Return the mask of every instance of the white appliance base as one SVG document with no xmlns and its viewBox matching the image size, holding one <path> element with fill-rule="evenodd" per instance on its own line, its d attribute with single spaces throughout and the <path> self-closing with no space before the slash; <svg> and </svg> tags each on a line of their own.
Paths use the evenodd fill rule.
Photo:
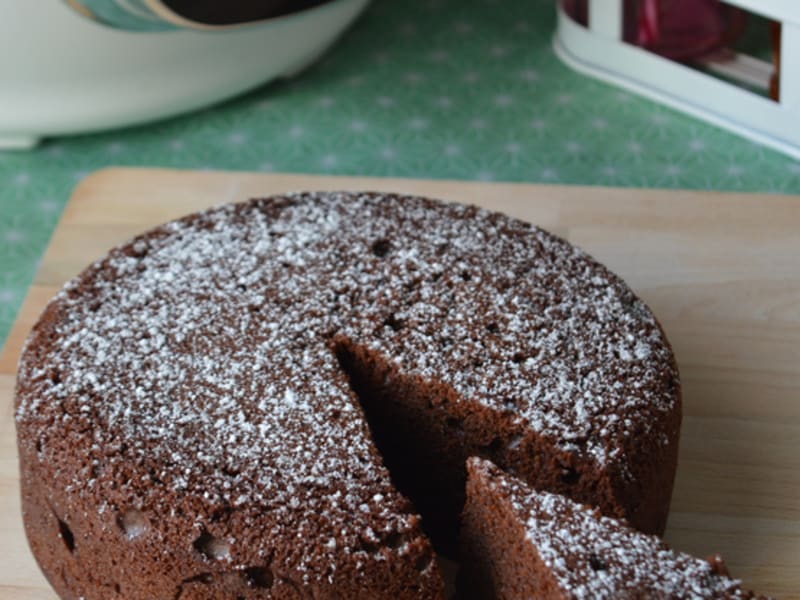
<svg viewBox="0 0 800 600">
<path fill-rule="evenodd" d="M 40 144 L 41 138 L 37 136 L 4 134 L 0 131 L 0 150 L 29 150 Z"/>
<path fill-rule="evenodd" d="M 294 75 L 317 59 L 366 6 L 369 0 L 337 0 L 303 12 L 262 23 L 217 31 L 130 32 L 111 28 L 80 16 L 63 2 L 0 0 L 0 40 L 14 52 L 0 52 L 0 149 L 31 149 L 42 137 L 98 131 L 152 121 L 197 109 L 233 96 L 280 77 Z"/>
</svg>

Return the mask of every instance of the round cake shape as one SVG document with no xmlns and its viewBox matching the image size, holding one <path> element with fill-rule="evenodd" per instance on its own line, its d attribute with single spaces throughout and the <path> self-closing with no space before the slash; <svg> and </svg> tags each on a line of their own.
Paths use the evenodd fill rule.
<svg viewBox="0 0 800 600">
<path fill-rule="evenodd" d="M 463 500 L 466 456 L 483 455 L 537 487 L 565 493 L 653 533 L 664 528 L 676 462 L 680 411 L 679 383 L 672 352 L 654 316 L 620 279 L 569 243 L 519 220 L 469 206 L 377 193 L 310 193 L 279 196 L 211 209 L 159 227 L 114 250 L 65 286 L 36 324 L 21 357 L 16 398 L 24 520 L 30 544 L 45 574 L 63 598 L 425 598 L 443 598 L 442 576 L 414 505 L 425 515 L 426 528 L 446 547 Z"/>
</svg>

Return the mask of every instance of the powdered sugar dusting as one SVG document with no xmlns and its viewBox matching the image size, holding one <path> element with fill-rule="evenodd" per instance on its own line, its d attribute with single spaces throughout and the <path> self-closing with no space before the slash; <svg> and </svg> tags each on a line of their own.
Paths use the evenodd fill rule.
<svg viewBox="0 0 800 600">
<path fill-rule="evenodd" d="M 511 218 L 470 207 L 372 194 L 294 194 L 219 208 L 166 225 L 114 251 L 64 287 L 50 307 L 21 360 L 19 376 L 28 390 L 18 399 L 17 420 L 41 437 L 42 453 L 57 461 L 59 451 L 86 453 L 86 472 L 58 472 L 67 492 L 81 494 L 86 481 L 102 482 L 109 496 L 152 505 L 164 489 L 201 500 L 206 506 L 284 513 L 296 535 L 328 540 L 321 548 L 299 542 L 300 554 L 360 548 L 368 530 L 378 537 L 416 530 L 375 450 L 362 414 L 331 349 L 332 335 L 347 336 L 388 357 L 406 373 L 434 378 L 451 386 L 462 397 L 506 412 L 511 405 L 519 421 L 600 461 L 623 461 L 615 441 L 648 428 L 654 414 L 668 413 L 676 400 L 666 380 L 676 381 L 671 354 L 651 313 L 619 279 L 566 242 Z M 318 532 L 320 513 L 341 525 L 334 531 Z"/>
<path fill-rule="evenodd" d="M 539 557 L 569 596 L 577 600 L 613 599 L 629 597 L 700 598 L 751 598 L 750 594 L 742 590 L 739 581 L 715 573 L 709 562 L 672 550 L 657 537 L 640 533 L 620 521 L 599 515 L 596 510 L 576 503 L 562 496 L 546 492 L 536 492 L 517 479 L 504 473 L 488 461 L 471 458 L 471 476 L 481 478 L 486 493 L 501 497 L 510 504 L 527 532 L 527 539 L 534 547 Z"/>
</svg>

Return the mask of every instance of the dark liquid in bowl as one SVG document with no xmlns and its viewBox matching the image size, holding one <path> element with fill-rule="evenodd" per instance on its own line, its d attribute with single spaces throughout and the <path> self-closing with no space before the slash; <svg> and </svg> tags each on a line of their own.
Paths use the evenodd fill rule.
<svg viewBox="0 0 800 600">
<path fill-rule="evenodd" d="M 230 25 L 267 19 L 286 15 L 301 11 L 330 2 L 333 0 L 164 0 L 164 4 L 181 16 L 193 21 L 211 25 Z"/>
</svg>

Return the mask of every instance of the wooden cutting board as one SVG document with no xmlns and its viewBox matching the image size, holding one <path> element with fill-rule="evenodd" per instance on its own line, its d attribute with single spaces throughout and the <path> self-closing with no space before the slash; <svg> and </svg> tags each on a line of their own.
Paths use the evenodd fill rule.
<svg viewBox="0 0 800 600">
<path fill-rule="evenodd" d="M 12 396 L 16 361 L 24 338 L 47 301 L 65 281 L 111 247 L 154 225 L 214 204 L 297 189 L 369 189 L 405 192 L 482 205 L 530 220 L 579 244 L 618 273 L 653 307 L 674 346 L 684 382 L 685 409 L 679 466 L 667 537 L 676 548 L 701 556 L 721 551 L 734 574 L 763 593 L 800 600 L 800 197 L 505 184 L 152 170 L 112 169 L 93 174 L 80 184 L 64 213 L 0 361 L 0 598 L 54 600 L 27 547 L 20 518 Z"/>
</svg>

